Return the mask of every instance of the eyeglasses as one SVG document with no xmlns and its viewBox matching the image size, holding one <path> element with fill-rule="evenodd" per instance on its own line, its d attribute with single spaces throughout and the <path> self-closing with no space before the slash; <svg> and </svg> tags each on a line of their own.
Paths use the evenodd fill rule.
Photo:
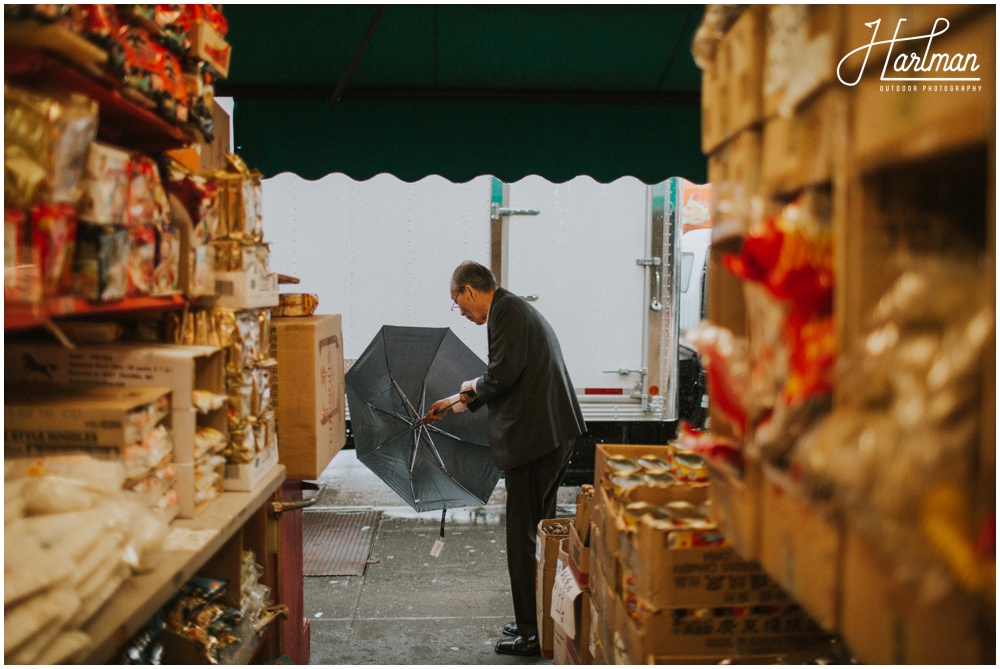
<svg viewBox="0 0 1000 669">
<path fill-rule="evenodd" d="M 461 311 L 462 308 L 457 304 L 457 300 L 458 296 L 464 293 L 468 288 L 468 286 L 464 286 L 456 295 L 453 299 L 453 303 L 451 307 L 451 311 Z"/>
</svg>

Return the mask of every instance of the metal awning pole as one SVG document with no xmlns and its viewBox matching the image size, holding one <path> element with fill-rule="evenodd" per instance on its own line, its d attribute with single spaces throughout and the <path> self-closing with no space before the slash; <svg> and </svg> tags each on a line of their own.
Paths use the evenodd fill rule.
<svg viewBox="0 0 1000 669">
<path fill-rule="evenodd" d="M 367 28 L 365 33 L 361 41 L 352 56 L 340 79 L 336 88 L 330 99 L 330 105 L 333 106 L 338 102 L 342 93 L 373 35 L 381 19 L 387 8 L 387 5 L 379 5 Z"/>
</svg>

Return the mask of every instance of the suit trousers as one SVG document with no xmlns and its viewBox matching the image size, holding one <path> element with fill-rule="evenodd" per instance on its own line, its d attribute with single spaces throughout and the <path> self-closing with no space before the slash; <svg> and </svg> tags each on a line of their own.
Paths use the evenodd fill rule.
<svg viewBox="0 0 1000 669">
<path fill-rule="evenodd" d="M 555 517 L 558 490 L 567 471 L 575 440 L 571 440 L 534 461 L 505 472 L 505 481 L 507 493 L 506 520 L 507 558 L 516 621 L 520 635 L 537 634 L 535 583 L 536 571 L 535 559 L 537 526 L 541 520 Z"/>
</svg>

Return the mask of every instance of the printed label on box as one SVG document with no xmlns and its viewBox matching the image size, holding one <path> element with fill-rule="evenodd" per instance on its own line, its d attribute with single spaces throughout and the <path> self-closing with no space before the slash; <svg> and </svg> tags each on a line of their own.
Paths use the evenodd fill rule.
<svg viewBox="0 0 1000 669">
<path fill-rule="evenodd" d="M 553 588 L 552 601 L 550 611 L 554 624 L 562 629 L 569 638 L 575 638 L 576 623 L 574 609 L 574 600 L 581 594 L 582 590 L 574 577 L 571 569 L 565 567 L 557 572 Z"/>
</svg>

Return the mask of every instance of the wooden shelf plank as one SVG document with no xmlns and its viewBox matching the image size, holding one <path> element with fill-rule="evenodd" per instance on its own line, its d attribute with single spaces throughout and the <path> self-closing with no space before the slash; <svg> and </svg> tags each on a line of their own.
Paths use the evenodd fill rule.
<svg viewBox="0 0 1000 669">
<path fill-rule="evenodd" d="M 92 303 L 74 296 L 61 296 L 47 299 L 43 304 L 35 304 L 4 303 L 4 327 L 6 331 L 39 327 L 54 318 L 85 317 L 100 315 L 123 317 L 144 313 L 181 309 L 186 303 L 186 299 L 180 293 L 166 296 L 126 298 L 122 300 L 108 303 Z"/>
<path fill-rule="evenodd" d="M 104 664 L 113 660 L 115 652 L 131 639 L 146 623 L 247 521 L 280 487 L 286 476 L 285 466 L 277 465 L 253 492 L 225 492 L 194 519 L 176 520 L 171 524 L 167 547 L 158 566 L 150 572 L 132 575 L 89 622 L 83 631 L 92 637 L 92 642 L 85 652 L 84 664 Z"/>
</svg>

